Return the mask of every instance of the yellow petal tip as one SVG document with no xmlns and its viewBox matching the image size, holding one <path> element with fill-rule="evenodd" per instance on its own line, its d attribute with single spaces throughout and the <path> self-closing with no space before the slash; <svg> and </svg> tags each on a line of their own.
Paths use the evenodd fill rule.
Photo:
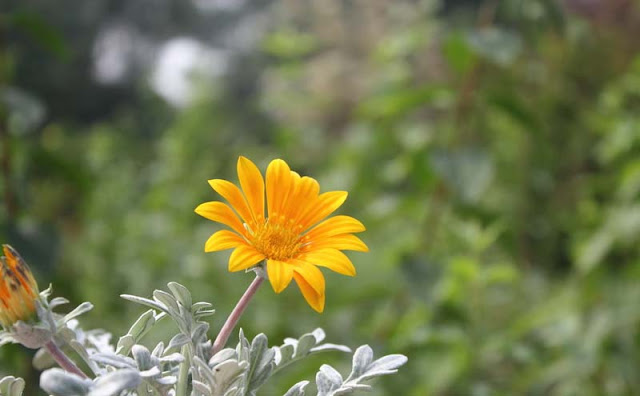
<svg viewBox="0 0 640 396">
<path fill-rule="evenodd" d="M 286 287 L 284 287 L 276 288 L 276 285 L 272 284 L 272 287 L 274 291 L 276 294 L 280 294 Z"/>
</svg>

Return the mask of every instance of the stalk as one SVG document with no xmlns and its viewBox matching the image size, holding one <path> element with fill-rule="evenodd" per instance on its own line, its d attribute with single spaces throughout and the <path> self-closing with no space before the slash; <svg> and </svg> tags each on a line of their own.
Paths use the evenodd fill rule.
<svg viewBox="0 0 640 396">
<path fill-rule="evenodd" d="M 254 279 L 238 302 L 228 318 L 227 319 L 215 340 L 212 349 L 212 354 L 215 354 L 223 349 L 229 337 L 250 301 L 257 291 L 265 279 L 260 274 L 256 274 L 256 278 Z"/>
<path fill-rule="evenodd" d="M 50 339 L 45 345 L 45 347 L 53 358 L 60 366 L 62 368 L 68 372 L 75 374 L 83 378 L 88 379 L 88 376 L 76 366 L 76 364 Z"/>
</svg>

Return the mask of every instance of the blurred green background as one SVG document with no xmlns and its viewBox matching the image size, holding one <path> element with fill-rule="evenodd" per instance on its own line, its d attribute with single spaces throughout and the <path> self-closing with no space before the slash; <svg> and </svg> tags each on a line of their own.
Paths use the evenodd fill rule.
<svg viewBox="0 0 640 396">
<path fill-rule="evenodd" d="M 330 341 L 353 346 L 369 343 L 377 353 L 404 353 L 410 361 L 396 376 L 381 380 L 375 395 L 640 395 L 640 6 L 635 0 L 386 1 L 382 0 L 138 0 L 11 0 L 0 4 L 0 240 L 17 248 L 30 264 L 42 288 L 53 282 L 54 292 L 77 304 L 88 299 L 97 307 L 80 321 L 85 328 L 103 327 L 120 337 L 143 308 L 119 299 L 121 292 L 146 296 L 173 280 L 190 287 L 196 299 L 212 302 L 218 311 L 211 329 L 217 330 L 253 276 L 226 272 L 227 253 L 204 254 L 204 242 L 217 226 L 192 212 L 199 203 L 219 198 L 205 182 L 212 177 L 237 181 L 235 166 L 238 155 L 250 157 L 263 171 L 271 158 L 284 158 L 296 171 L 319 179 L 322 190 L 347 190 L 351 195 L 339 213 L 356 216 L 369 228 L 362 236 L 372 252 L 350 254 L 359 272 L 354 279 L 328 272 L 326 313 L 314 314 L 293 285 L 280 296 L 263 287 L 240 323 L 250 337 L 264 331 L 273 344 L 323 326 Z M 29 382 L 28 395 L 37 394 L 38 373 L 30 367 L 31 353 L 15 345 L 0 348 L 0 375 L 21 375 Z M 280 376 L 262 393 L 276 396 L 301 379 L 311 379 L 325 358 L 345 370 L 351 358 L 334 354 L 314 359 Z M 173 330 L 168 323 L 158 338 Z"/>
</svg>

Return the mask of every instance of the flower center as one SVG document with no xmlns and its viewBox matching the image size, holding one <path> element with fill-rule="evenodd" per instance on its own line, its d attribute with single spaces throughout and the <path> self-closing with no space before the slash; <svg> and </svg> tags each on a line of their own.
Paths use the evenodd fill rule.
<svg viewBox="0 0 640 396">
<path fill-rule="evenodd" d="M 264 224 L 259 225 L 251 237 L 251 242 L 256 249 L 263 254 L 268 259 L 282 261 L 295 257 L 298 253 L 302 244 L 300 234 L 297 230 L 295 225 L 289 224 L 283 219 L 278 219 L 279 221 L 274 221 L 274 216 L 271 216 Z"/>
</svg>

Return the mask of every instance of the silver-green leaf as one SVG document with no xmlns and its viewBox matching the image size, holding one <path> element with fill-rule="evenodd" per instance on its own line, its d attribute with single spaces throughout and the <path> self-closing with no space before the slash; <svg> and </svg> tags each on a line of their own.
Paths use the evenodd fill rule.
<svg viewBox="0 0 640 396">
<path fill-rule="evenodd" d="M 91 380 L 82 378 L 74 374 L 69 373 L 59 368 L 53 368 L 43 372 L 40 378 L 40 387 L 53 396 L 87 396 L 93 384 Z"/>
</svg>

